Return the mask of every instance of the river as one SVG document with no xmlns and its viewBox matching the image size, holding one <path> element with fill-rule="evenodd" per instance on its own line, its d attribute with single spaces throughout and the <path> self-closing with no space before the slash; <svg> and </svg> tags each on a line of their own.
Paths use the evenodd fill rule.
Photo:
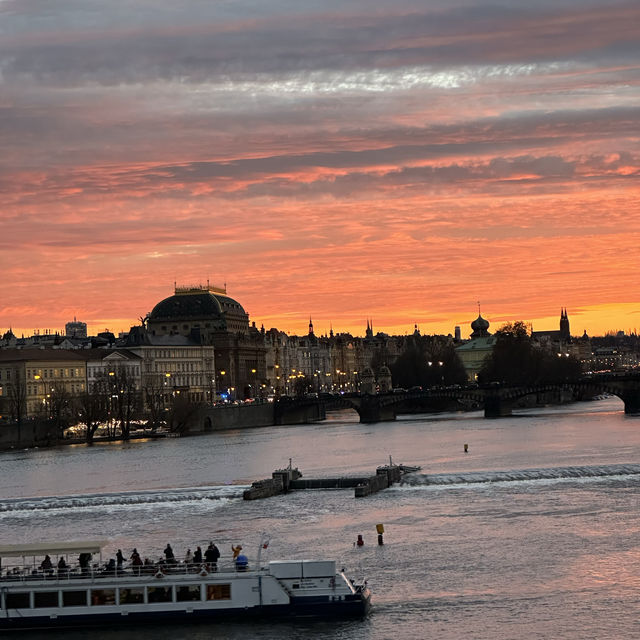
<svg viewBox="0 0 640 640">
<path fill-rule="evenodd" d="M 638 605 L 640 590 L 640 417 L 624 416 L 622 402 L 614 399 L 518 412 L 515 416 L 488 421 L 479 413 L 410 416 L 391 422 L 362 426 L 351 412 L 333 413 L 326 422 L 308 425 L 236 430 L 190 438 L 6 452 L 1 454 L 0 540 L 2 544 L 103 538 L 107 557 L 120 548 L 128 555 L 134 546 L 144 555 L 157 560 L 168 541 L 180 558 L 186 549 L 214 540 L 227 557 L 232 543 L 242 543 L 246 550 L 257 549 L 262 531 L 271 535 L 270 558 L 334 557 L 354 577 L 366 576 L 373 592 L 373 608 L 367 619 L 343 622 L 244 623 L 91 631 L 91 638 L 127 640 L 327 638 L 476 640 L 547 639 L 634 639 L 640 636 Z M 391 455 L 395 462 L 422 466 L 402 484 L 366 498 L 354 499 L 352 490 L 303 491 L 259 501 L 243 502 L 242 489 L 292 460 L 307 477 L 371 473 Z M 375 524 L 385 525 L 385 545 L 377 546 Z M 83 631 L 47 635 L 76 639 L 88 637 Z M 365 547 L 353 547 L 358 534 L 364 536 Z"/>
</svg>

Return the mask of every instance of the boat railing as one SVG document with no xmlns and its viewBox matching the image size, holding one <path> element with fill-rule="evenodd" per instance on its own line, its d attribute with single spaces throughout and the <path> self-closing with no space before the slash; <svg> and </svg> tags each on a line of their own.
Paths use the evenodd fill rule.
<svg viewBox="0 0 640 640">
<path fill-rule="evenodd" d="M 64 569 L 60 568 L 42 569 L 41 567 L 17 566 L 4 569 L 0 572 L 0 583 L 40 581 L 65 582 L 82 580 L 89 581 L 102 581 L 106 579 L 135 578 L 155 578 L 160 579 L 173 576 L 188 575 L 204 577 L 218 573 L 252 572 L 251 564 L 244 568 L 238 567 L 231 559 L 228 562 L 208 563 L 179 563 L 171 564 L 162 562 L 149 564 L 137 565 L 128 564 L 120 568 L 113 568 L 102 565 L 94 564 L 87 567 L 71 566 Z"/>
</svg>

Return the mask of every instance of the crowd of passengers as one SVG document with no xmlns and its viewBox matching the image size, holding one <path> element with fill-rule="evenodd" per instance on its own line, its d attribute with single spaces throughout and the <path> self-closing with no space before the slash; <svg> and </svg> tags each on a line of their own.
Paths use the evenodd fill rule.
<svg viewBox="0 0 640 640">
<path fill-rule="evenodd" d="M 189 547 L 182 562 L 177 559 L 169 543 L 163 551 L 164 557 L 154 562 L 147 557 L 143 559 L 135 547 L 127 561 L 121 549 L 117 550 L 116 557 L 111 559 L 104 565 L 95 564 L 91 567 L 92 553 L 81 553 L 78 558 L 77 567 L 72 567 L 67 564 L 65 558 L 61 556 L 55 566 L 48 554 L 39 566 L 39 570 L 33 569 L 31 575 L 36 576 L 44 575 L 48 577 L 86 577 L 91 574 L 104 576 L 129 575 L 152 575 L 186 571 L 192 573 L 209 572 L 216 572 L 221 554 L 218 548 L 214 543 L 210 542 L 204 553 L 199 545 L 193 553 Z M 232 560 L 236 571 L 247 571 L 249 567 L 248 558 L 243 554 L 241 545 L 231 545 L 233 555 Z M 6 571 L 6 578 L 24 577 L 23 569 L 15 567 Z"/>
</svg>

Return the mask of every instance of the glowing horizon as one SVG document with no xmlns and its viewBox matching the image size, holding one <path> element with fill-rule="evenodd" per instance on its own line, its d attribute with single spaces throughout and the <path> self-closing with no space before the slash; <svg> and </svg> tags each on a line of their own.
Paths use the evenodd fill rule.
<svg viewBox="0 0 640 640">
<path fill-rule="evenodd" d="M 194 0 L 153 7 L 138 0 L 122 5 L 60 0 L 45 11 L 40 3 L 0 2 L 0 130 L 3 138 L 0 255 L 4 284 L 0 307 L 0 332 L 30 333 L 39 328 L 61 328 L 75 316 L 97 330 L 125 331 L 172 292 L 172 282 L 227 282 L 229 295 L 239 301 L 257 324 L 303 335 L 311 315 L 318 335 L 333 330 L 362 336 L 368 317 L 385 333 L 452 333 L 457 324 L 466 336 L 479 299 L 492 331 L 508 321 L 524 320 L 540 330 L 557 329 L 560 308 L 568 308 L 573 335 L 635 330 L 640 298 L 637 285 L 640 208 L 640 68 L 639 5 L 624 0 L 612 6 L 599 0 L 541 0 L 533 7 L 507 0 L 502 5 L 475 0 L 418 0 L 306 3 L 204 3 Z"/>
</svg>

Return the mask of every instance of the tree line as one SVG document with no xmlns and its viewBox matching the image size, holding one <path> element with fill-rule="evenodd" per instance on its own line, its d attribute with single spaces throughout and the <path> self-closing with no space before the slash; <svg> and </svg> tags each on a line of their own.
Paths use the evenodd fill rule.
<svg viewBox="0 0 640 640">
<path fill-rule="evenodd" d="M 59 381 L 48 384 L 41 408 L 35 417 L 49 422 L 54 428 L 59 439 L 63 438 L 70 427 L 78 426 L 86 443 L 92 443 L 101 426 L 107 439 L 130 440 L 133 429 L 142 424 L 153 432 L 162 426 L 176 433 L 185 432 L 191 419 L 198 410 L 198 405 L 190 400 L 188 394 L 177 392 L 169 394 L 160 375 L 149 381 L 141 391 L 137 382 L 126 367 L 116 367 L 113 371 L 100 373 L 86 387 L 84 391 L 74 394 L 70 393 L 65 384 Z M 27 385 L 23 378 L 18 377 L 7 385 L 7 393 L 3 403 L 3 411 L 12 422 L 22 422 L 26 416 Z"/>
<path fill-rule="evenodd" d="M 487 384 L 494 382 L 518 385 L 562 383 L 579 377 L 582 371 L 581 362 L 573 356 L 564 354 L 560 356 L 539 347 L 532 339 L 524 322 L 518 321 L 504 325 L 494 334 L 495 342 L 492 351 L 485 359 L 478 375 L 478 382 Z M 453 344 L 436 336 L 411 336 L 401 354 L 391 366 L 394 385 L 405 388 L 417 386 L 428 388 L 468 383 L 468 377 Z"/>
</svg>

